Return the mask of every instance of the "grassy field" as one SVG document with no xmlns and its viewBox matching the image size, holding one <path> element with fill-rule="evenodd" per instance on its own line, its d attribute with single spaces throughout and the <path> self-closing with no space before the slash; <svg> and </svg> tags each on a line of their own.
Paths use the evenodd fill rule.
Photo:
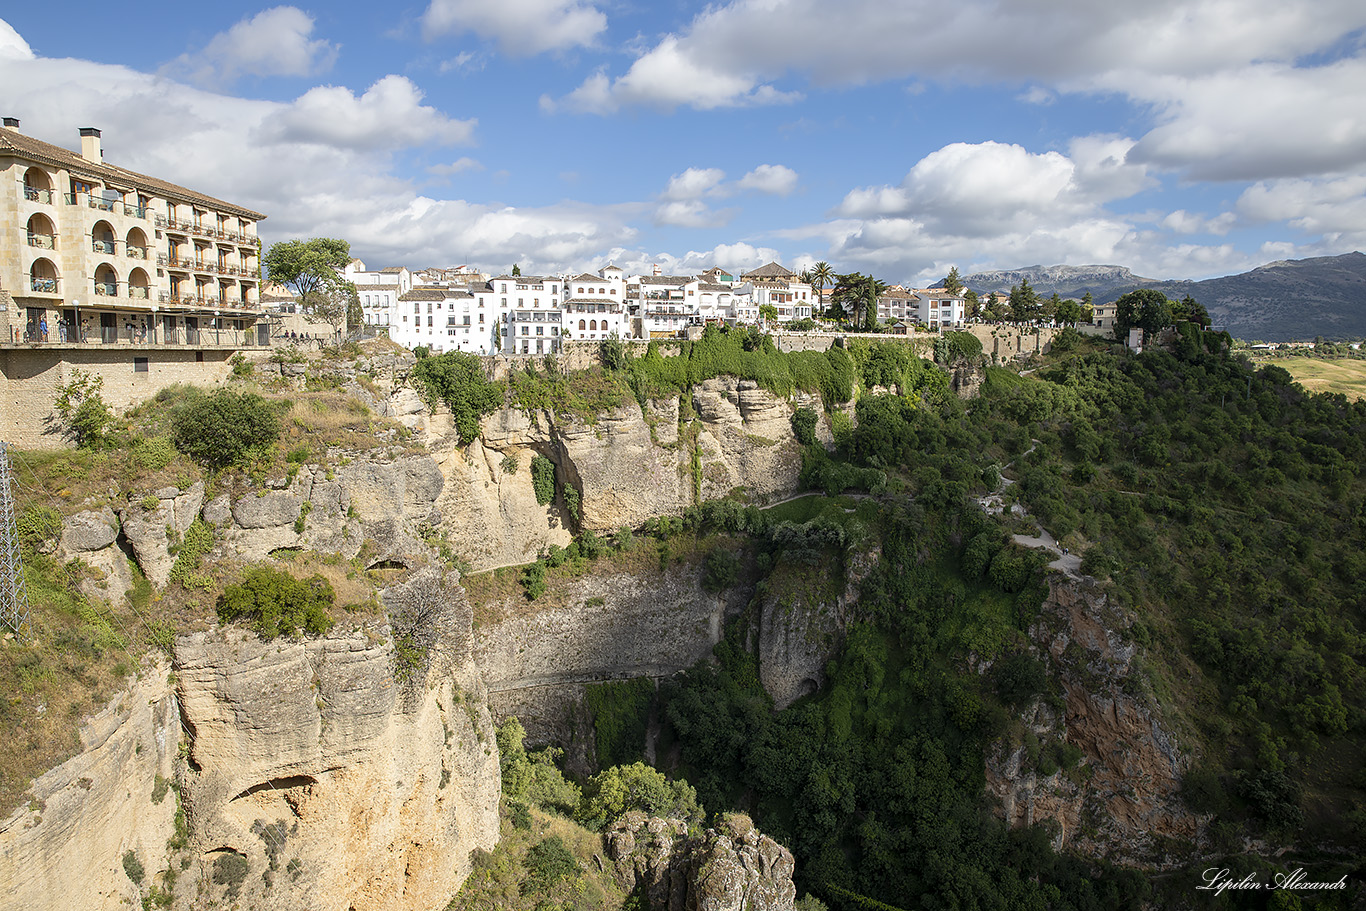
<svg viewBox="0 0 1366 911">
<path fill-rule="evenodd" d="M 1258 364 L 1273 364 L 1284 368 L 1310 392 L 1342 393 L 1350 399 L 1366 399 L 1366 360 L 1352 359 L 1330 360 L 1306 357 L 1287 357 L 1283 358 L 1257 359 Z"/>
</svg>

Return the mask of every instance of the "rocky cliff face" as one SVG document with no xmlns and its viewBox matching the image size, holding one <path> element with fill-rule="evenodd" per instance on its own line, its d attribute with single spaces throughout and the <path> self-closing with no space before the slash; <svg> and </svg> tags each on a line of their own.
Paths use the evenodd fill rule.
<svg viewBox="0 0 1366 911">
<path fill-rule="evenodd" d="M 625 892 L 640 888 L 652 911 L 746 911 L 750 909 L 792 911 L 796 890 L 791 877 L 795 866 L 791 852 L 757 830 L 745 814 L 730 814 L 698 838 L 688 838 L 685 824 L 678 820 L 649 817 L 639 811 L 630 813 L 610 826 L 605 834 L 607 853 Z"/>
<path fill-rule="evenodd" d="M 702 590 L 700 569 L 690 564 L 675 564 L 662 574 L 588 576 L 569 584 L 561 594 L 561 605 L 549 608 L 526 604 L 519 593 L 507 604 L 487 605 L 506 618 L 481 626 L 475 633 L 474 654 L 488 687 L 490 709 L 498 720 L 514 715 L 525 726 L 530 745 L 556 743 L 566 748 L 568 769 L 590 775 L 597 767 L 592 735 L 592 720 L 583 705 L 584 688 L 588 683 L 639 677 L 670 676 L 709 656 L 723 632 L 725 619 L 743 609 L 750 590 L 733 590 L 719 596 Z"/>
<path fill-rule="evenodd" d="M 149 877 L 165 865 L 166 842 L 173 832 L 177 801 L 169 788 L 180 732 L 176 698 L 168 679 L 169 667 L 164 661 L 150 666 L 101 712 L 88 720 L 81 728 L 82 753 L 40 777 L 31 788 L 31 800 L 0 823 L 0 891 L 6 908 L 53 909 L 81 908 L 101 911 L 140 906 L 139 888 L 123 858 L 130 856 Z"/>
<path fill-rule="evenodd" d="M 1183 860 L 1166 855 L 1168 839 L 1188 844 L 1199 841 L 1203 820 L 1188 810 L 1179 796 L 1181 776 L 1189 762 L 1140 678 L 1136 647 L 1122 634 L 1131 622 L 1088 580 L 1078 581 L 1055 575 L 1039 621 L 1029 630 L 1036 647 L 1051 663 L 1063 686 L 1066 703 L 1061 715 L 1039 702 L 1028 708 L 1025 721 L 1038 739 L 1059 739 L 1080 749 L 1083 757 L 1073 773 L 1061 769 L 1045 776 L 1027 762 L 1027 747 L 1000 748 L 987 756 L 987 785 L 1009 823 L 1024 825 L 1051 819 L 1056 826 L 1055 845 L 1129 864 L 1166 868 Z"/>
<path fill-rule="evenodd" d="M 363 626 L 315 639 L 263 641 L 244 629 L 215 629 L 178 638 L 173 667 L 153 667 L 83 731 L 84 751 L 35 783 L 32 802 L 0 825 L 0 875 L 8 898 L 29 909 L 110 909 L 136 907 L 154 885 L 171 893 L 174 908 L 241 907 L 351 911 L 427 911 L 444 906 L 468 874 L 473 849 L 492 850 L 498 838 L 499 760 L 483 684 L 472 661 L 470 611 L 458 586 L 427 569 L 385 596 L 407 642 L 422 645 L 428 660 L 398 668 L 388 626 Z M 183 799 L 184 814 L 179 832 L 175 815 Z"/>
</svg>

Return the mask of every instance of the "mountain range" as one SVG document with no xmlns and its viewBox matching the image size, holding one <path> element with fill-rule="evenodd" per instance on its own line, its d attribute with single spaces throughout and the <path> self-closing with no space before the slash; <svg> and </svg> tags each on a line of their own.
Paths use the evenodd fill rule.
<svg viewBox="0 0 1366 911">
<path fill-rule="evenodd" d="M 1127 292 L 1140 288 L 1153 288 L 1176 300 L 1189 295 L 1206 307 L 1216 327 L 1223 328 L 1239 339 L 1274 341 L 1305 340 L 1320 336 L 1337 339 L 1366 337 L 1366 253 L 1354 252 L 1343 255 L 1267 263 L 1245 273 L 1197 281 L 1151 279 L 1135 275 L 1130 269 L 1118 265 L 1046 266 L 1036 265 L 1013 270 L 981 272 L 965 276 L 962 283 L 982 295 L 995 291 L 1004 293 L 1027 279 L 1038 294 L 1078 298 L 1089 292 L 1098 304 L 1111 302 Z"/>
</svg>

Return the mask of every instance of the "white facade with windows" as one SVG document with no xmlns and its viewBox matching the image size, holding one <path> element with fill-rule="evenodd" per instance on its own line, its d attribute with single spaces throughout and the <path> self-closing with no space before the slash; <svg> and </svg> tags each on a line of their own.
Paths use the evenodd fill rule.
<svg viewBox="0 0 1366 911">
<path fill-rule="evenodd" d="M 563 316 L 564 337 L 576 341 L 589 341 L 602 340 L 612 337 L 625 338 L 630 336 L 630 317 L 627 306 L 626 280 L 622 270 L 614 266 L 606 266 L 596 274 L 584 273 L 565 281 L 565 296 Z"/>
</svg>

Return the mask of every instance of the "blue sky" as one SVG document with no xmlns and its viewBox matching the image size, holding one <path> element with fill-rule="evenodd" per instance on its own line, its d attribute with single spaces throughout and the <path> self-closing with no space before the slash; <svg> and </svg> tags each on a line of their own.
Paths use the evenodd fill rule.
<svg viewBox="0 0 1366 911">
<path fill-rule="evenodd" d="M 1366 6 L 1356 0 L 1147 0 L 1139 5 L 1086 0 L 744 0 L 647 4 L 626 0 L 422 0 L 410 6 L 335 2 L 322 7 L 138 3 L 136 17 L 114 3 L 66 3 L 60 16 L 36 4 L 0 17 L 0 114 L 21 118 L 23 132 L 75 149 L 78 126 L 101 127 L 106 159 L 263 211 L 265 243 L 292 237 L 341 236 L 370 267 L 472 264 L 488 271 L 562 272 L 617 265 L 682 273 L 717 264 L 740 271 L 775 259 L 795 269 L 819 260 L 896 282 L 927 284 L 955 265 L 963 272 L 1044 264 L 1116 263 L 1154 278 L 1201 278 L 1241 271 L 1267 261 L 1366 250 Z"/>
</svg>

